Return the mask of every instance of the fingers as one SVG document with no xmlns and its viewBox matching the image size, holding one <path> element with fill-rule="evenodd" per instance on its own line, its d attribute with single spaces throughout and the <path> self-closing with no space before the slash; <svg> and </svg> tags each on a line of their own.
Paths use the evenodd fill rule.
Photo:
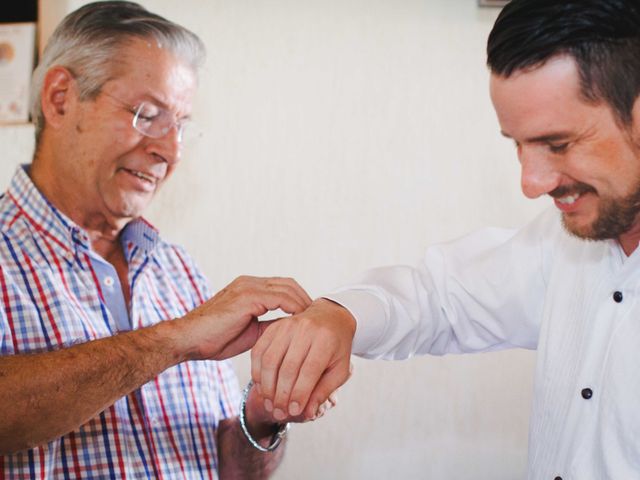
<svg viewBox="0 0 640 480">
<path fill-rule="evenodd" d="M 293 279 L 276 277 L 268 278 L 241 276 L 229 284 L 210 299 L 189 312 L 181 318 L 175 335 L 176 353 L 189 359 L 220 359 L 235 355 L 251 347 L 256 341 L 260 329 L 253 326 L 254 320 L 269 311 L 279 309 L 292 313 L 304 311 L 310 304 L 309 296 Z"/>
<path fill-rule="evenodd" d="M 299 313 L 303 311 L 311 305 L 312 301 L 308 294 L 296 281 L 291 278 L 272 277 L 265 279 L 266 287 L 287 297 L 295 301 L 295 304 L 285 309 L 285 304 L 281 308 L 288 313 Z"/>
<path fill-rule="evenodd" d="M 268 424 L 289 422 L 296 423 L 304 423 L 309 421 L 313 421 L 320 418 L 337 405 L 337 392 L 332 392 L 328 399 L 319 406 L 313 416 L 306 416 L 302 415 L 294 416 L 288 416 L 276 419 L 272 414 L 264 409 L 263 400 L 255 385 L 250 392 L 246 402 L 246 414 L 247 422 L 255 425 L 257 423 L 266 423 Z"/>
<path fill-rule="evenodd" d="M 315 420 L 321 417 L 329 410 L 337 406 L 337 393 L 335 390 L 329 397 L 329 398 L 320 405 L 316 412 L 316 416 L 311 420 Z"/>
<path fill-rule="evenodd" d="M 242 301 L 242 299 L 252 301 L 257 310 L 253 312 L 255 316 L 259 316 L 265 313 L 269 310 L 275 310 L 279 308 L 288 313 L 298 313 L 303 311 L 311 304 L 311 300 L 305 290 L 292 278 L 272 277 L 263 278 L 259 277 L 241 276 L 236 279 L 225 289 L 221 292 L 230 291 L 232 298 Z"/>
<path fill-rule="evenodd" d="M 257 341 L 252 351 L 252 377 L 260 386 L 260 390 L 265 400 L 265 408 L 272 412 L 276 419 L 280 420 L 286 416 L 297 416 L 302 414 L 307 419 L 314 418 L 321 404 L 340 386 L 349 378 L 350 364 L 351 344 L 355 330 L 355 321 L 349 312 L 329 301 L 318 301 L 302 314 L 283 319 L 268 326 L 265 332 Z"/>
<path fill-rule="evenodd" d="M 294 331 L 288 328 L 289 324 L 296 321 L 292 318 L 281 320 L 269 326 L 251 351 L 251 375 L 265 401 L 265 409 L 273 413 L 275 420 L 282 421 L 289 413 L 289 394 L 298 377 L 298 366 L 303 364 L 308 352 L 309 342 L 298 341 L 294 338 Z M 290 414 L 294 416 L 300 413 L 305 404 L 302 404 Z"/>
<path fill-rule="evenodd" d="M 296 335 L 291 335 L 285 327 L 287 322 L 295 322 L 295 316 L 269 329 L 261 338 L 252 351 L 252 376 L 260 385 L 260 391 L 265 399 L 265 408 L 272 413 L 276 420 L 281 421 L 287 416 L 295 417 L 301 415 L 308 419 L 315 416 L 321 404 L 325 402 L 333 392 L 349 378 L 350 357 L 348 353 L 341 356 L 337 355 L 335 345 L 331 342 L 321 342 L 313 343 L 305 340 L 300 332 Z"/>
<path fill-rule="evenodd" d="M 262 361 L 264 352 L 271 344 L 277 329 L 277 322 L 270 322 L 266 329 L 262 331 L 258 340 L 251 351 L 251 376 L 255 386 L 259 392 L 261 396 L 266 396 L 265 395 L 262 385 L 262 378 L 261 374 L 262 370 Z M 271 391 L 267 397 L 270 401 L 273 397 L 273 392 Z M 264 327 L 266 325 L 261 322 L 260 327 Z M 278 366 L 281 364 L 278 360 Z"/>
<path fill-rule="evenodd" d="M 294 336 L 293 340 L 288 343 L 279 340 L 287 340 L 278 338 L 278 342 L 273 343 L 277 345 L 278 353 L 284 357 L 278 370 L 270 372 L 269 384 L 269 388 L 273 387 L 274 400 L 274 418 L 281 419 L 288 415 L 296 416 L 301 414 L 306 403 L 300 403 L 298 402 L 290 403 L 290 395 L 296 382 L 301 375 L 305 375 L 304 367 L 311 347 L 310 342 L 306 341 L 298 336 Z M 264 372 L 268 369 L 263 368 L 263 379 L 264 377 Z M 329 362 L 329 356 L 324 360 Z"/>
<path fill-rule="evenodd" d="M 265 409 L 273 413 L 275 418 L 280 421 L 289 413 L 289 395 L 298 377 L 299 368 L 307 357 L 310 342 L 299 338 L 295 338 L 297 331 L 296 327 L 297 321 L 295 316 L 276 322 L 268 327 L 251 351 L 251 367 L 252 377 L 265 401 Z M 294 416 L 300 413 L 306 404 L 293 409 Z"/>
<path fill-rule="evenodd" d="M 327 401 L 334 392 L 349 379 L 349 369 L 347 360 L 346 365 L 342 362 L 325 371 L 309 396 L 308 401 L 302 415 L 306 417 L 310 417 L 314 415 L 325 401 Z M 292 403 L 296 398 L 292 396 Z"/>
<path fill-rule="evenodd" d="M 260 387 L 260 392 L 265 398 L 265 409 L 273 414 L 274 418 L 278 421 L 282 421 L 286 416 L 282 408 L 275 406 L 274 395 L 282 362 L 287 350 L 288 344 L 283 337 L 281 341 L 275 342 L 271 344 L 269 349 L 263 354 L 262 363 L 262 367 L 260 371 L 260 378 L 258 383 Z"/>
<path fill-rule="evenodd" d="M 304 415 L 300 415 L 296 417 L 290 417 L 295 419 L 293 420 L 287 420 L 292 421 L 299 423 L 303 423 L 307 421 L 314 421 L 324 416 L 326 412 L 337 406 L 337 397 L 336 392 L 333 392 L 326 401 L 321 404 L 316 411 L 315 415 L 310 418 Z"/>
<path fill-rule="evenodd" d="M 251 376 L 255 386 L 261 395 L 265 400 L 265 407 L 267 411 L 272 412 L 277 380 L 277 375 L 289 344 L 289 335 L 286 329 L 280 329 L 282 325 L 283 320 L 277 320 L 268 322 L 259 322 L 260 328 L 263 329 L 258 340 L 251 351 Z M 284 333 L 276 333 L 279 329 Z"/>
<path fill-rule="evenodd" d="M 319 344 L 313 344 L 303 358 L 299 355 L 287 355 L 281 367 L 276 396 L 274 400 L 276 407 L 285 409 L 292 415 L 300 415 L 307 405 L 311 395 L 322 376 L 330 367 L 334 351 L 331 345 Z M 320 403 L 324 402 L 332 391 L 341 385 L 336 385 L 327 395 L 315 404 L 313 408 L 306 410 L 314 416 Z"/>
</svg>

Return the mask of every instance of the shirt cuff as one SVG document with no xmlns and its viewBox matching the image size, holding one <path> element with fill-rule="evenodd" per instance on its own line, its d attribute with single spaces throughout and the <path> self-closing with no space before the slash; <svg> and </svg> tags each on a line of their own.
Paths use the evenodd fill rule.
<svg viewBox="0 0 640 480">
<path fill-rule="evenodd" d="M 380 341 L 384 337 L 387 316 L 384 304 L 379 297 L 369 291 L 351 289 L 335 292 L 327 295 L 323 295 L 323 297 L 336 303 L 347 309 L 354 317 L 357 325 L 352 347 L 352 353 L 359 356 L 368 357 L 373 349 Z"/>
</svg>

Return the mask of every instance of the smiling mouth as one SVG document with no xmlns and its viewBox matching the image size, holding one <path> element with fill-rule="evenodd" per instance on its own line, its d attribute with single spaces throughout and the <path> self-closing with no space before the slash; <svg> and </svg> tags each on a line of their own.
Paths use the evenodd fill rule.
<svg viewBox="0 0 640 480">
<path fill-rule="evenodd" d="M 153 176 L 139 171 L 128 169 L 125 168 L 124 170 L 133 175 L 149 183 L 154 184 L 157 182 L 157 178 Z"/>
<path fill-rule="evenodd" d="M 582 194 L 576 193 L 575 194 L 566 196 L 565 197 L 557 198 L 556 199 L 558 202 L 564 205 L 570 205 L 574 203 L 581 195 Z"/>
<path fill-rule="evenodd" d="M 556 188 L 548 194 L 557 202 L 562 205 L 569 206 L 574 204 L 579 198 L 588 193 L 592 193 L 597 194 L 596 189 L 587 184 L 581 183 L 577 183 L 573 185 L 561 186 Z"/>
</svg>

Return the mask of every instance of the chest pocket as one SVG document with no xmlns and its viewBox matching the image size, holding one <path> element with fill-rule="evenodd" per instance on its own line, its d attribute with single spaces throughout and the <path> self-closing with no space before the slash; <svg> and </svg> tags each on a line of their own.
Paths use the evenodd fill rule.
<svg viewBox="0 0 640 480">
<path fill-rule="evenodd" d="M 72 270 L 63 271 L 62 275 L 47 268 L 35 267 L 27 271 L 16 269 L 6 274 L 9 304 L 4 306 L 8 329 L 5 336 L 11 339 L 4 343 L 13 345 L 14 353 L 42 352 L 69 346 L 109 335 L 111 331 L 109 316 L 101 304 L 97 292 L 93 287 L 93 282 L 88 282 Z"/>
</svg>

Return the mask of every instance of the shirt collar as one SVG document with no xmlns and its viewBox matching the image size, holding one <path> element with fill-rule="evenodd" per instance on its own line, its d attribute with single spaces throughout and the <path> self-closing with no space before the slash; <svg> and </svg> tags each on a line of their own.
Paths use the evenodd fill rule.
<svg viewBox="0 0 640 480">
<path fill-rule="evenodd" d="M 135 246 L 147 253 L 149 253 L 154 250 L 159 241 L 159 231 L 150 223 L 145 219 L 140 217 L 128 223 L 121 234 L 121 242 L 124 248 L 125 252 L 131 252 Z M 127 253 L 127 257 L 129 260 L 129 256 Z"/>
<path fill-rule="evenodd" d="M 74 251 L 78 248 L 91 250 L 90 240 L 86 232 L 49 202 L 33 183 L 28 174 L 30 164 L 19 166 L 6 192 L 21 212 L 36 229 L 42 232 L 51 239 L 57 248 L 62 248 L 65 252 Z M 131 251 L 135 246 L 146 252 L 153 251 L 159 240 L 159 231 L 146 220 L 140 217 L 131 221 L 126 225 L 121 234 L 121 241 L 126 251 Z"/>
</svg>

